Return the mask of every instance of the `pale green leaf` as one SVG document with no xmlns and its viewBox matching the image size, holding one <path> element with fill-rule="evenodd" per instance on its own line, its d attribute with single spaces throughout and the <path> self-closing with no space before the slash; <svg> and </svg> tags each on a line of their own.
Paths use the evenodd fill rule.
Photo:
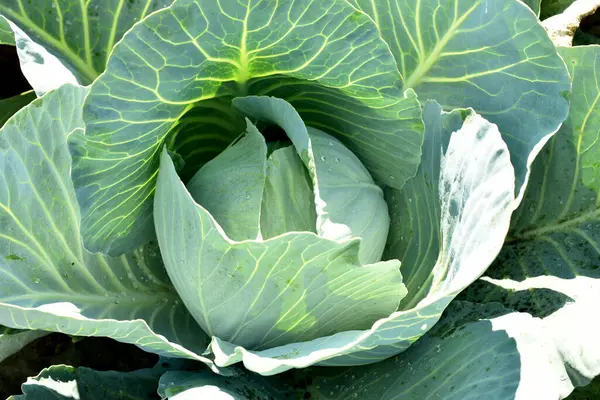
<svg viewBox="0 0 600 400">
<path fill-rule="evenodd" d="M 177 175 L 168 153 L 163 150 L 155 200 L 156 231 L 167 271 L 187 307 L 203 329 L 219 343 L 226 341 L 251 349 L 260 350 L 296 342 L 306 341 L 345 331 L 368 328 L 376 320 L 392 313 L 405 293 L 397 260 L 362 266 L 358 260 L 359 240 L 340 242 L 328 240 L 311 233 L 290 233 L 264 241 L 251 241 L 235 242 L 229 239 L 209 213 L 194 201 Z M 222 366 L 231 364 L 223 361 Z"/>
<path fill-rule="evenodd" d="M 231 377 L 220 376 L 209 372 L 168 371 L 160 379 L 158 393 L 163 399 L 176 400 L 195 400 L 199 399 L 222 400 L 255 400 L 296 399 L 292 390 L 281 385 L 274 385 L 273 381 L 254 374 L 240 373 Z"/>
<path fill-rule="evenodd" d="M 264 138 L 254 125 L 248 121 L 246 135 L 218 156 L 206 164 L 196 173 L 187 186 L 191 196 L 211 214 L 231 239 L 235 240 L 256 239 L 260 234 L 260 215 L 266 172 L 267 147 Z"/>
<path fill-rule="evenodd" d="M 281 99 L 269 97 L 248 96 L 234 99 L 234 105 L 242 112 L 250 116 L 279 126 L 287 133 L 311 178 L 317 215 L 316 226 L 318 235 L 325 238 L 341 241 L 356 237 L 361 237 L 359 261 L 364 264 L 380 261 L 389 228 L 389 216 L 381 188 L 375 184 L 370 174 L 356 156 L 337 139 L 315 128 L 306 127 L 301 117 L 289 103 Z"/>
<path fill-rule="evenodd" d="M 440 105 L 432 101 L 427 101 L 424 105 L 423 115 L 426 127 L 422 161 L 416 176 L 408 182 L 401 191 L 390 188 L 386 189 L 386 199 L 390 212 L 390 231 L 383 259 L 396 258 L 402 260 L 402 271 L 409 295 L 404 298 L 400 306 L 401 310 L 408 310 L 414 307 L 430 293 L 433 280 L 433 267 L 436 263 L 441 249 L 441 208 L 439 187 L 441 159 L 440 155 L 446 152 L 451 134 L 459 130 L 463 124 L 463 115 L 467 115 L 471 112 L 457 110 L 447 113 L 443 112 Z"/>
<path fill-rule="evenodd" d="M 160 376 L 160 371 L 151 369 L 147 369 L 130 372 L 104 371 L 98 371 L 83 367 L 76 368 L 64 365 L 55 365 L 41 371 L 36 377 L 30 378 L 22 385 L 23 395 L 10 396 L 10 400 L 133 400 L 150 400 L 155 399 Z"/>
<path fill-rule="evenodd" d="M 0 324 L 15 328 L 48 330 L 83 336 L 107 336 L 123 342 L 135 344 L 145 350 L 165 355 L 207 360 L 199 355 L 207 346 L 206 338 L 180 301 L 169 281 L 155 246 L 149 245 L 117 258 L 88 253 L 82 246 L 79 226 L 80 216 L 71 179 L 71 159 L 67 144 L 67 136 L 80 134 L 83 126 L 80 110 L 87 88 L 66 85 L 29 104 L 16 114 L 0 131 L 0 222 L 2 229 L 0 236 Z"/>
<path fill-rule="evenodd" d="M 598 339 L 600 328 L 594 316 L 600 303 L 600 210 L 598 200 L 600 189 L 600 166 L 598 162 L 600 150 L 597 140 L 600 127 L 600 46 L 559 48 L 573 78 L 573 86 L 569 117 L 557 134 L 544 149 L 534 164 L 530 183 L 521 207 L 516 211 L 506 243 L 499 257 L 483 278 L 465 292 L 464 299 L 483 302 L 498 301 L 515 310 L 527 312 L 542 319 L 543 330 L 539 337 L 550 341 L 549 350 L 558 354 L 558 360 L 552 364 L 556 371 L 567 370 L 569 375 L 562 379 L 548 379 L 556 388 L 557 397 L 563 398 L 576 386 L 584 385 L 600 373 L 600 349 Z"/>
<path fill-rule="evenodd" d="M 532 11 L 518 0 L 460 0 L 452 1 L 430 0 L 354 0 L 378 25 L 382 36 L 390 46 L 404 80 L 405 88 L 414 88 L 421 99 L 434 99 L 446 110 L 470 107 L 489 121 L 496 124 L 509 148 L 516 173 L 516 193 L 522 195 L 530 165 L 541 147 L 558 128 L 567 116 L 568 106 L 565 93 L 569 91 L 569 78 L 563 62 L 556 52 L 554 45 Z"/>
<path fill-rule="evenodd" d="M 426 297 L 412 309 L 402 309 L 375 323 L 369 330 L 344 332 L 307 342 L 295 343 L 261 351 L 250 351 L 215 339 L 211 345 L 217 365 L 225 365 L 242 360 L 247 368 L 266 375 L 283 371 L 290 368 L 301 368 L 315 364 L 333 366 L 356 365 L 373 363 L 402 352 L 434 325 L 450 301 L 463 289 L 483 273 L 499 252 L 507 230 L 514 202 L 514 176 L 507 149 L 496 127 L 473 113 L 469 113 L 461 129 L 452 135 L 451 125 L 435 128 L 442 118 L 439 106 L 433 105 L 433 111 L 425 111 L 427 132 L 423 162 L 426 168 L 434 164 L 440 172 L 438 196 L 433 197 L 427 192 L 422 193 L 422 199 L 430 198 L 432 208 L 439 207 L 439 227 L 437 233 L 421 243 L 412 242 L 411 246 L 436 247 L 442 249 L 433 257 L 427 257 L 418 268 L 424 268 L 432 281 Z M 408 211 L 400 207 L 390 211 L 404 214 Z M 425 174 L 420 172 L 413 180 L 423 179 Z M 421 256 L 415 256 L 409 261 L 418 262 Z M 408 292 L 407 297 L 421 294 Z M 415 185 L 425 187 L 424 182 Z"/>
<path fill-rule="evenodd" d="M 0 326 L 0 362 L 4 361 L 7 358 L 19 351 L 28 344 L 35 340 L 48 334 L 49 332 L 28 330 L 14 330 L 6 329 Z"/>
<path fill-rule="evenodd" d="M 0 16 L 0 44 L 11 45 L 15 45 L 14 34 L 10 26 L 6 20 L 4 18 Z"/>
<path fill-rule="evenodd" d="M 263 238 L 267 239 L 288 232 L 316 232 L 316 224 L 317 218 L 312 183 L 303 163 L 293 146 L 275 149 L 269 156 L 267 162 L 267 174 L 265 183 L 261 217 L 261 230 Z"/>
<path fill-rule="evenodd" d="M 306 372 L 313 378 L 308 390 L 314 398 L 325 400 L 358 399 L 383 400 L 428 399 L 459 400 L 476 400 L 484 398 L 490 400 L 503 400 L 513 398 L 518 385 L 521 368 L 520 354 L 515 341 L 506 331 L 498 329 L 494 320 L 488 320 L 469 323 L 469 319 L 463 310 L 453 303 L 444 318 L 426 335 L 420 339 L 402 354 L 381 362 L 367 366 L 346 368 L 342 370 L 314 369 Z M 550 398 L 539 395 L 531 398 Z M 488 310 L 502 313 L 500 309 Z"/>
<path fill-rule="evenodd" d="M 84 111 L 87 142 L 79 143 L 74 170 L 74 179 L 83 213 L 84 242 L 90 250 L 119 254 L 153 237 L 152 204 L 160 152 L 165 143 L 179 142 L 194 141 L 219 151 L 241 133 L 237 117 L 221 118 L 223 114 L 231 114 L 227 102 L 232 96 L 269 95 L 287 100 L 296 108 L 306 124 L 334 135 L 358 156 L 376 179 L 399 188 L 415 173 L 419 161 L 422 138 L 421 111 L 413 91 L 404 96 L 393 57 L 368 18 L 343 0 L 277 2 L 265 2 L 256 0 L 226 1 L 226 7 L 216 0 L 177 0 L 173 5 L 153 14 L 135 26 L 114 49 L 106 71 L 92 86 Z M 205 113 L 212 109 L 217 110 L 214 117 Z M 196 109 L 204 110 L 205 114 L 200 117 Z M 203 163 L 205 154 L 199 154 Z"/>
<path fill-rule="evenodd" d="M 44 50 L 35 52 L 37 59 L 25 61 L 20 53 L 21 61 L 46 64 L 32 75 L 26 73 L 27 79 L 36 78 L 35 74 L 41 74 L 48 78 L 57 79 L 51 75 L 56 73 L 56 69 L 48 69 L 48 54 L 54 57 L 72 73 L 76 81 L 67 80 L 71 83 L 79 83 L 85 85 L 92 83 L 105 68 L 108 56 L 113 47 L 133 24 L 157 9 L 170 5 L 173 0 L 89 0 L 85 1 L 59 0 L 3 0 L 0 4 L 0 14 L 20 28 L 33 44 L 28 45 Z M 59 87 L 61 83 L 57 81 L 55 87 L 46 87 L 44 92 Z M 37 92 L 39 88 L 32 83 Z"/>
<path fill-rule="evenodd" d="M 541 8 L 542 0 L 523 0 L 524 3 L 529 6 L 536 15 L 537 16 L 539 17 Z"/>
<path fill-rule="evenodd" d="M 15 113 L 35 99 L 37 97 L 33 91 L 29 91 L 19 95 L 4 99 L 0 99 L 0 127 Z"/>
<path fill-rule="evenodd" d="M 374 400 L 432 399 L 436 398 L 454 400 L 483 398 L 493 400 L 515 399 L 519 400 L 564 398 L 568 391 L 564 391 L 570 372 L 560 360 L 561 355 L 554 346 L 554 341 L 564 339 L 546 335 L 547 329 L 545 322 L 526 313 L 513 312 L 496 303 L 480 304 L 465 302 L 453 302 L 447 309 L 445 315 L 432 330 L 401 355 L 385 361 L 364 367 L 356 367 L 338 371 L 312 369 L 305 373 L 313 377 L 309 391 L 314 397 L 325 400 L 353 398 L 366 398 Z"/>
</svg>

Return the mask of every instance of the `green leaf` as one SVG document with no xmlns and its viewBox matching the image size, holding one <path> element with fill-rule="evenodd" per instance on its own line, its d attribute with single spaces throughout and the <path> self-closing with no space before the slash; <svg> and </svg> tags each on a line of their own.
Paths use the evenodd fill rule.
<svg viewBox="0 0 600 400">
<path fill-rule="evenodd" d="M 250 94 L 274 96 L 289 101 L 299 113 L 306 124 L 334 135 L 357 155 L 377 180 L 399 188 L 415 173 L 419 161 L 422 138 L 421 111 L 414 92 L 402 93 L 394 59 L 369 19 L 342 0 L 279 2 L 266 3 L 258 0 L 228 1 L 225 8 L 217 0 L 177 0 L 173 5 L 153 14 L 135 26 L 114 49 L 105 73 L 93 84 L 84 109 L 87 142 L 79 143 L 75 152 L 74 179 L 83 213 L 82 227 L 86 246 L 90 250 L 118 254 L 153 238 L 152 198 L 155 187 L 160 151 L 165 143 L 193 141 L 221 150 L 242 132 L 235 117 L 214 122 L 223 113 L 229 114 L 227 99 Z M 201 116 L 195 112 L 197 108 L 205 111 Z M 215 108 L 217 113 L 206 114 Z"/>
<path fill-rule="evenodd" d="M 562 338 L 547 336 L 545 322 L 526 313 L 512 312 L 497 303 L 481 304 L 465 302 L 453 302 L 447 309 L 444 316 L 432 330 L 401 355 L 369 366 L 348 368 L 344 370 L 312 369 L 304 372 L 313 379 L 309 391 L 313 397 L 326 400 L 353 398 L 367 398 L 375 400 L 440 398 L 449 400 L 486 398 L 492 400 L 516 399 L 516 400 L 565 398 L 570 390 L 565 391 L 564 382 L 569 380 L 570 370 L 560 362 L 560 354 L 554 347 L 554 341 Z"/>
<path fill-rule="evenodd" d="M 374 183 L 370 174 L 353 153 L 335 138 L 315 128 L 306 127 L 301 117 L 289 103 L 281 99 L 269 97 L 248 96 L 234 99 L 234 105 L 242 112 L 250 116 L 269 123 L 276 124 L 284 130 L 293 144 L 311 178 L 317 215 L 316 224 L 316 233 L 320 236 L 332 240 L 343 241 L 355 237 L 361 237 L 359 259 L 362 264 L 372 263 L 380 261 L 387 236 L 389 224 L 388 212 L 381 188 Z M 363 210 L 371 210 L 367 214 Z"/>
<path fill-rule="evenodd" d="M 511 213 L 514 207 L 514 176 L 507 149 L 496 127 L 471 112 L 464 113 L 467 117 L 461 129 L 450 137 L 452 131 L 434 127 L 443 119 L 439 105 L 433 104 L 433 111 L 425 110 L 426 122 L 426 138 L 422 168 L 428 168 L 431 163 L 440 173 L 439 194 L 431 199 L 431 208 L 439 203 L 439 230 L 431 239 L 419 243 L 411 242 L 411 246 L 421 247 L 439 246 L 442 250 L 422 265 L 433 280 L 427 297 L 410 309 L 402 309 L 376 322 L 369 330 L 344 332 L 306 342 L 295 343 L 261 351 L 251 351 L 215 340 L 211 345 L 217 365 L 227 365 L 241 360 L 248 369 L 267 375 L 293 368 L 302 368 L 313 364 L 333 366 L 356 365 L 373 363 L 400 353 L 405 350 L 436 323 L 448 303 L 463 289 L 483 273 L 499 252 L 507 230 Z M 408 215 L 404 208 L 390 209 L 394 221 L 394 213 Z M 423 179 L 424 173 L 418 173 L 414 180 Z M 418 200 L 431 195 L 425 191 Z M 407 296 L 419 295 L 409 292 Z"/>
<path fill-rule="evenodd" d="M 41 399 L 54 400 L 103 400 L 107 399 L 116 400 L 151 400 L 156 398 L 156 391 L 159 381 L 160 373 L 153 369 L 147 369 L 130 372 L 98 371 L 83 367 L 76 368 L 64 365 L 56 365 L 45 369 L 37 376 L 29 379 L 22 386 L 23 395 L 11 396 L 9 400 L 37 400 Z"/>
<path fill-rule="evenodd" d="M 33 91 L 29 91 L 19 95 L 4 99 L 0 100 L 0 127 L 15 113 L 35 99 L 37 97 Z"/>
<path fill-rule="evenodd" d="M 539 17 L 540 15 L 541 6 L 542 0 L 523 0 L 523 3 L 530 7 L 535 14 L 535 15 Z"/>
<path fill-rule="evenodd" d="M 401 355 L 367 366 L 332 370 L 323 368 L 310 370 L 305 372 L 313 378 L 308 390 L 312 397 L 325 400 L 342 399 L 394 400 L 439 398 L 446 400 L 480 399 L 501 400 L 513 398 L 518 387 L 521 368 L 520 354 L 515 339 L 506 331 L 499 329 L 498 323 L 503 317 L 493 320 L 471 322 L 463 309 L 472 307 L 467 303 L 459 307 L 453 302 L 444 318 L 426 335 L 420 339 Z M 537 390 L 535 398 L 551 398 L 541 396 L 542 389 Z M 494 312 L 503 312 L 496 308 L 487 311 Z"/>
<path fill-rule="evenodd" d="M 600 350 L 597 341 L 600 331 L 595 317 L 600 299 L 600 210 L 598 200 L 600 189 L 599 146 L 597 140 L 600 124 L 600 46 L 559 48 L 573 78 L 573 92 L 571 96 L 569 117 L 560 130 L 544 149 L 534 164 L 531 181 L 522 204 L 515 214 L 506 243 L 498 259 L 488 271 L 485 278 L 474 285 L 463 295 L 465 299 L 484 302 L 498 301 L 515 310 L 529 313 L 542 319 L 544 330 L 538 337 L 547 339 L 551 344 L 548 351 L 559 353 L 554 366 L 556 370 L 567 370 L 568 374 L 564 379 L 549 380 L 563 398 L 576 386 L 586 385 L 594 376 L 600 375 Z"/>
<path fill-rule="evenodd" d="M 47 64 L 47 54 L 57 58 L 73 75 L 77 81 L 68 80 L 61 83 L 79 83 L 86 86 L 92 83 L 105 68 L 108 56 L 114 46 L 136 21 L 140 20 L 152 12 L 171 4 L 173 0 L 92 0 L 75 2 L 71 0 L 3 0 L 0 4 L 0 14 L 20 28 L 34 45 L 43 49 L 46 54 L 36 51 L 38 58 L 32 62 Z M 47 78 L 57 79 L 50 74 L 57 72 L 46 66 L 37 71 Z M 52 90 L 60 86 L 61 82 L 57 81 L 55 87 L 46 87 L 44 91 Z M 36 77 L 26 74 L 28 79 Z M 16 46 L 21 47 L 18 38 Z M 23 54 L 19 54 L 23 63 Z M 32 85 L 38 92 L 37 87 Z"/>
<path fill-rule="evenodd" d="M 403 261 L 402 271 L 409 295 L 401 301 L 400 309 L 407 310 L 413 308 L 430 293 L 434 275 L 433 271 L 441 250 L 441 208 L 439 184 L 441 171 L 441 155 L 447 151 L 451 134 L 459 130 L 463 124 L 463 115 L 470 115 L 470 110 L 457 110 L 444 114 L 440 105 L 432 101 L 426 101 L 424 105 L 425 137 L 422 162 L 416 176 L 408 182 L 401 191 L 390 188 L 386 188 L 386 197 L 391 217 L 390 230 L 384 255 L 384 259 L 397 258 Z"/>
<path fill-rule="evenodd" d="M 439 102 L 445 110 L 470 107 L 489 121 L 497 125 L 511 153 L 511 159 L 516 171 L 516 193 L 522 195 L 532 161 L 551 135 L 556 131 L 567 116 L 568 103 L 564 97 L 569 88 L 569 76 L 550 39 L 534 14 L 520 1 L 459 0 L 455 1 L 427 0 L 354 0 L 378 25 L 382 36 L 390 46 L 404 80 L 405 88 L 414 88 L 421 99 L 433 99 Z"/>
<path fill-rule="evenodd" d="M 160 378 L 158 394 L 164 399 L 175 400 L 193 400 L 200 399 L 223 400 L 248 400 L 296 399 L 291 389 L 274 384 L 273 380 L 268 380 L 258 375 L 251 375 L 247 373 L 241 373 L 231 377 L 220 376 L 209 372 L 201 372 L 169 371 Z"/>
<path fill-rule="evenodd" d="M 541 9 L 541 13 L 540 18 L 543 20 L 558 14 L 560 14 L 570 6 L 576 0 L 542 0 Z"/>
<path fill-rule="evenodd" d="M 28 344 L 35 340 L 48 334 L 49 332 L 28 330 L 11 330 L 0 326 L 0 362 L 4 361 L 7 358 L 19 351 Z"/>
<path fill-rule="evenodd" d="M 267 174 L 265 182 L 261 218 L 261 232 L 264 239 L 271 238 L 289 232 L 316 232 L 316 224 L 317 218 L 312 183 L 303 163 L 293 146 L 275 149 L 269 156 L 267 162 Z"/>
<path fill-rule="evenodd" d="M 354 329 L 366 329 L 376 320 L 392 313 L 405 293 L 399 270 L 399 262 L 395 260 L 362 266 L 358 260 L 359 240 L 335 242 L 307 232 L 286 234 L 266 241 L 232 242 L 206 210 L 195 202 L 177 175 L 167 151 L 163 150 L 155 200 L 156 231 L 168 273 L 187 307 L 205 331 L 213 337 L 213 346 L 231 345 L 224 340 L 246 348 L 259 350 L 297 342 L 305 341 Z M 216 360 L 219 365 L 226 366 L 232 362 Z"/>
<path fill-rule="evenodd" d="M 0 44 L 9 45 L 15 45 L 14 34 L 10 26 L 6 20 L 2 17 L 0 15 Z"/>
<path fill-rule="evenodd" d="M 15 328 L 48 330 L 83 336 L 107 336 L 123 342 L 135 344 L 144 350 L 160 354 L 208 361 L 199 355 L 207 345 L 206 337 L 184 307 L 169 281 L 155 246 L 148 245 L 118 258 L 110 258 L 85 251 L 81 242 L 79 212 L 71 179 L 71 160 L 66 137 L 82 133 L 83 126 L 80 110 L 87 88 L 66 85 L 29 104 L 16 114 L 0 131 L 0 223 L 2 230 L 0 237 L 0 324 Z"/>
<path fill-rule="evenodd" d="M 263 198 L 263 189 L 265 185 L 267 149 L 265 141 L 261 134 L 253 124 L 247 121 L 247 130 L 245 136 L 218 156 L 203 166 L 187 185 L 189 191 L 194 200 L 208 211 L 231 239 L 235 240 L 256 239 L 260 233 L 261 206 Z"/>
</svg>

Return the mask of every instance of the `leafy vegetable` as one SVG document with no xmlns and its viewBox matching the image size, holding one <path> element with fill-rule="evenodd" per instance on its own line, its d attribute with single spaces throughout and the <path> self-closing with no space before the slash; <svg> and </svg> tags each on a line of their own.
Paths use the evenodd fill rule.
<svg viewBox="0 0 600 400">
<path fill-rule="evenodd" d="M 33 42 L 35 58 L 32 62 L 38 64 L 47 64 L 47 57 L 56 57 L 67 69 L 61 73 L 66 75 L 73 74 L 75 81 L 65 77 L 63 82 L 57 81 L 56 86 L 47 88 L 47 90 L 55 89 L 63 83 L 79 83 L 85 85 L 92 83 L 105 68 L 110 51 L 128 29 L 137 21 L 156 10 L 169 5 L 173 0 L 146 0 L 142 1 L 98 0 L 79 1 L 63 0 L 28 0 L 26 4 L 21 0 L 5 0 L 0 5 L 0 14 L 9 20 L 22 30 L 27 41 Z M 22 45 L 17 41 L 17 47 L 22 50 Z M 35 79 L 35 73 L 27 77 Z"/>
<path fill-rule="evenodd" d="M 117 259 L 87 252 L 82 246 L 79 228 L 79 211 L 70 177 L 71 161 L 66 138 L 82 131 L 81 102 L 88 89 L 65 85 L 18 112 L 0 131 L 0 174 L 2 178 L 0 188 L 0 214 L 3 232 L 0 238 L 0 248 L 3 256 L 0 262 L 0 322 L 13 328 L 50 330 L 80 335 L 113 337 L 161 354 L 176 354 L 205 360 L 192 349 L 202 352 L 202 333 L 194 328 L 192 320 L 168 281 L 156 249 L 149 244 Z M 187 349 L 180 347 L 185 341 Z"/>
<path fill-rule="evenodd" d="M 437 0 L 356 0 L 357 5 L 375 20 L 382 36 L 390 46 L 404 80 L 404 88 L 414 88 L 421 99 L 435 99 L 446 110 L 470 107 L 498 127 L 511 152 L 511 159 L 516 171 L 516 193 L 521 194 L 531 163 L 541 147 L 558 128 L 567 115 L 568 103 L 563 97 L 569 89 L 568 76 L 565 72 L 564 63 L 557 54 L 544 29 L 539 26 L 534 15 L 520 1 L 492 1 L 486 0 L 445 2 Z"/>
<path fill-rule="evenodd" d="M 594 340 L 599 329 L 596 322 L 586 316 L 593 315 L 600 299 L 600 256 L 598 241 L 599 216 L 597 199 L 600 188 L 598 170 L 598 149 L 596 138 L 600 129 L 600 88 L 599 82 L 600 46 L 559 49 L 560 53 L 565 59 L 573 80 L 570 115 L 560 130 L 537 159 L 532 174 L 532 181 L 521 206 L 516 212 L 505 246 L 498 259 L 486 274 L 485 281 L 479 282 L 465 293 L 464 298 L 483 302 L 500 301 L 509 308 L 541 318 L 537 339 L 548 342 L 547 353 L 554 354 L 553 375 L 562 378 L 556 381 L 553 396 L 565 396 L 576 386 L 585 385 L 600 372 L 600 354 Z"/>
<path fill-rule="evenodd" d="M 230 98 L 250 94 L 275 96 L 289 101 L 299 112 L 306 124 L 334 134 L 359 157 L 377 180 L 399 187 L 417 170 L 422 140 L 420 108 L 413 92 L 401 93 L 394 60 L 369 19 L 344 2 L 331 0 L 316 2 L 306 0 L 281 3 L 231 3 L 231 9 L 223 10 L 216 1 L 179 0 L 170 7 L 153 14 L 132 29 L 115 49 L 106 72 L 92 86 L 84 108 L 87 141 L 76 145 L 74 180 L 83 213 L 82 231 L 89 250 L 120 254 L 153 238 L 152 203 L 161 148 L 167 143 L 182 156 L 193 171 L 223 150 L 243 129 L 243 121 L 230 106 Z M 258 15 L 270 15 L 266 22 Z"/>
<path fill-rule="evenodd" d="M 19 351 L 27 342 L 53 331 L 76 336 L 106 336 L 162 357 L 154 369 L 124 372 L 55 365 L 28 380 L 17 398 L 86 398 L 361 399 L 563 398 L 600 375 L 595 316 L 599 292 L 597 137 L 600 130 L 600 46 L 557 49 L 538 18 L 549 5 L 541 1 L 339 0 L 265 0 L 7 1 L 0 4 L 0 43 L 15 44 L 23 70 L 35 91 L 0 101 L 0 320 L 0 359 Z"/>
</svg>

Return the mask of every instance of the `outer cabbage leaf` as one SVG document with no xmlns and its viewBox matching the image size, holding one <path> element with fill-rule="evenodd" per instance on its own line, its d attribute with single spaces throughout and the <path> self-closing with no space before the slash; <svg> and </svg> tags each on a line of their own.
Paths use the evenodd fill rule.
<svg viewBox="0 0 600 400">
<path fill-rule="evenodd" d="M 173 0 L 148 0 L 134 1 L 112 0 L 91 0 L 74 2 L 70 0 L 3 0 L 0 4 L 0 15 L 5 17 L 17 26 L 22 33 L 21 42 L 17 36 L 17 47 L 25 75 L 39 94 L 56 88 L 65 83 L 79 83 L 86 86 L 92 83 L 105 68 L 108 56 L 113 47 L 133 24 L 155 10 L 170 5 Z M 48 80 L 52 80 L 52 85 L 48 84 Z M 28 64 L 32 64 L 33 69 L 29 68 Z"/>
<path fill-rule="evenodd" d="M 79 230 L 80 216 L 71 179 L 71 161 L 66 137 L 79 134 L 83 128 L 80 110 L 87 89 L 67 85 L 38 99 L 17 113 L 0 131 L 0 267 L 0 324 L 14 328 L 55 331 L 84 336 L 107 336 L 123 342 L 135 344 L 145 350 L 161 354 L 208 361 L 199 355 L 207 345 L 206 338 L 182 304 L 168 279 L 158 253 L 153 246 L 146 246 L 118 258 L 110 258 L 84 251 Z"/>
<path fill-rule="evenodd" d="M 14 35 L 12 30 L 8 22 L 2 17 L 0 17 L 0 44 L 11 45 L 15 45 Z"/>
<path fill-rule="evenodd" d="M 466 302 L 453 302 L 446 311 L 445 315 L 435 327 L 402 355 L 369 366 L 348 368 L 344 370 L 311 370 L 304 372 L 313 377 L 309 392 L 319 399 L 367 398 L 375 400 L 440 398 L 454 400 L 487 398 L 491 400 L 518 399 L 543 399 L 558 398 L 557 387 L 561 380 L 567 380 L 567 371 L 560 362 L 558 352 L 552 350 L 552 341 L 544 335 L 544 322 L 525 313 L 512 312 L 496 303 L 484 305 Z"/>
<path fill-rule="evenodd" d="M 510 232 L 503 250 L 484 278 L 465 291 L 463 298 L 481 302 L 498 301 L 510 308 L 541 318 L 542 329 L 536 338 L 548 342 L 547 352 L 556 354 L 552 373 L 548 374 L 547 385 L 554 389 L 552 397 L 564 398 L 577 386 L 585 385 L 595 376 L 600 375 L 600 349 L 597 343 L 600 328 L 595 317 L 600 299 L 600 228 L 598 195 L 600 191 L 600 174 L 598 159 L 600 148 L 597 141 L 600 125 L 600 46 L 559 48 L 569 68 L 573 81 L 573 88 L 569 118 L 535 162 L 530 183 L 522 205 L 515 213 Z"/>
<path fill-rule="evenodd" d="M 28 104 L 36 98 L 34 91 L 29 91 L 16 96 L 0 100 L 0 127 L 15 113 L 22 108 Z"/>
<path fill-rule="evenodd" d="M 242 130 L 229 102 L 232 97 L 252 94 L 273 96 L 287 100 L 297 109 L 306 124 L 335 135 L 358 156 L 376 179 L 399 188 L 417 169 L 422 141 L 421 111 L 413 91 L 403 94 L 394 60 L 369 18 L 342 0 L 274 2 L 253 0 L 220 2 L 213 0 L 177 0 L 172 6 L 155 13 L 136 25 L 115 48 L 105 73 L 93 84 L 84 109 L 87 141 L 76 144 L 74 178 L 79 202 L 82 206 L 84 242 L 90 250 L 118 254 L 153 238 L 152 203 L 161 148 L 166 143 L 172 146 L 189 141 L 211 150 L 183 159 L 192 163 L 205 162 L 228 145 Z"/>
<path fill-rule="evenodd" d="M 462 0 L 452 1 L 430 0 L 353 0 L 361 9 L 372 17 L 378 26 L 382 36 L 390 46 L 404 80 L 405 88 L 414 88 L 421 99 L 432 99 L 437 101 L 447 110 L 470 107 L 489 121 L 496 124 L 509 148 L 516 173 L 516 192 L 521 198 L 531 164 L 538 152 L 567 116 L 568 106 L 565 94 L 569 89 L 569 75 L 552 42 L 534 14 L 521 1 Z"/>
<path fill-rule="evenodd" d="M 423 264 L 433 276 L 436 288 L 413 308 L 399 311 L 376 322 L 369 330 L 344 332 L 306 342 L 295 343 L 261 351 L 251 351 L 214 339 L 211 346 L 217 365 L 228 365 L 242 360 L 248 369 L 267 375 L 293 368 L 302 368 L 314 364 L 335 366 L 369 364 L 392 356 L 405 350 L 437 322 L 441 314 L 452 298 L 484 272 L 499 251 L 507 231 L 514 200 L 514 176 L 507 149 L 496 127 L 474 114 L 468 116 L 460 130 L 452 136 L 446 148 L 452 130 L 434 129 L 442 117 L 440 109 L 437 105 L 437 113 L 429 113 L 431 120 L 426 120 L 427 130 L 423 165 L 428 165 L 444 157 L 440 164 L 439 195 L 428 200 L 440 206 L 438 233 L 430 240 L 439 240 L 440 251 L 437 258 Z M 399 207 L 391 210 L 392 214 L 402 214 L 406 211 Z M 436 246 L 431 242 L 424 242 L 412 246 Z M 430 194 L 424 192 L 421 198 L 416 197 L 415 201 L 427 198 Z M 421 172 L 414 179 L 424 179 Z"/>
<path fill-rule="evenodd" d="M 200 399 L 223 400 L 244 400 L 251 399 L 255 400 L 292 399 L 296 398 L 292 389 L 279 385 L 274 385 L 274 381 L 253 374 L 241 373 L 231 377 L 226 377 L 206 372 L 169 371 L 160 378 L 158 394 L 164 399 L 175 400 L 193 400 Z"/>
<path fill-rule="evenodd" d="M 538 17 L 540 16 L 541 6 L 542 0 L 523 0 L 524 3 L 529 6 Z"/>
<path fill-rule="evenodd" d="M 30 378 L 22 385 L 23 395 L 11 396 L 9 400 L 78 400 L 82 399 L 89 400 L 150 400 L 156 398 L 156 391 L 161 373 L 155 369 L 147 369 L 130 372 L 98 371 L 83 367 L 76 368 L 64 365 L 56 365 L 43 370 L 36 377 Z"/>
<path fill-rule="evenodd" d="M 0 362 L 4 361 L 7 358 L 19 351 L 28 344 L 35 340 L 48 334 L 49 332 L 28 330 L 16 330 L 0 326 Z"/>
</svg>

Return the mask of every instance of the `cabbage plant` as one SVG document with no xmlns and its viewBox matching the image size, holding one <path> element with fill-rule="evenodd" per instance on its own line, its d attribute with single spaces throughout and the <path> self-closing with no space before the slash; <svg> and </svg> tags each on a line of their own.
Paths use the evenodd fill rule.
<svg viewBox="0 0 600 400">
<path fill-rule="evenodd" d="M 597 194 L 595 140 L 598 133 L 598 46 L 557 49 L 539 20 L 540 2 L 503 1 L 379 0 L 272 1 L 268 0 L 28 1 L 4 0 L 0 6 L 0 42 L 16 45 L 24 73 L 37 94 L 2 100 L 10 105 L 0 132 L 0 324 L 9 328 L 0 337 L 0 354 L 11 352 L 49 331 L 72 335 L 109 337 L 162 356 L 155 368 L 125 373 L 55 365 L 26 381 L 21 398 L 100 398 L 110 392 L 113 398 L 315 398 L 319 399 L 516 398 L 562 398 L 600 373 L 600 357 L 593 337 L 598 328 L 589 316 L 598 300 Z"/>
</svg>

